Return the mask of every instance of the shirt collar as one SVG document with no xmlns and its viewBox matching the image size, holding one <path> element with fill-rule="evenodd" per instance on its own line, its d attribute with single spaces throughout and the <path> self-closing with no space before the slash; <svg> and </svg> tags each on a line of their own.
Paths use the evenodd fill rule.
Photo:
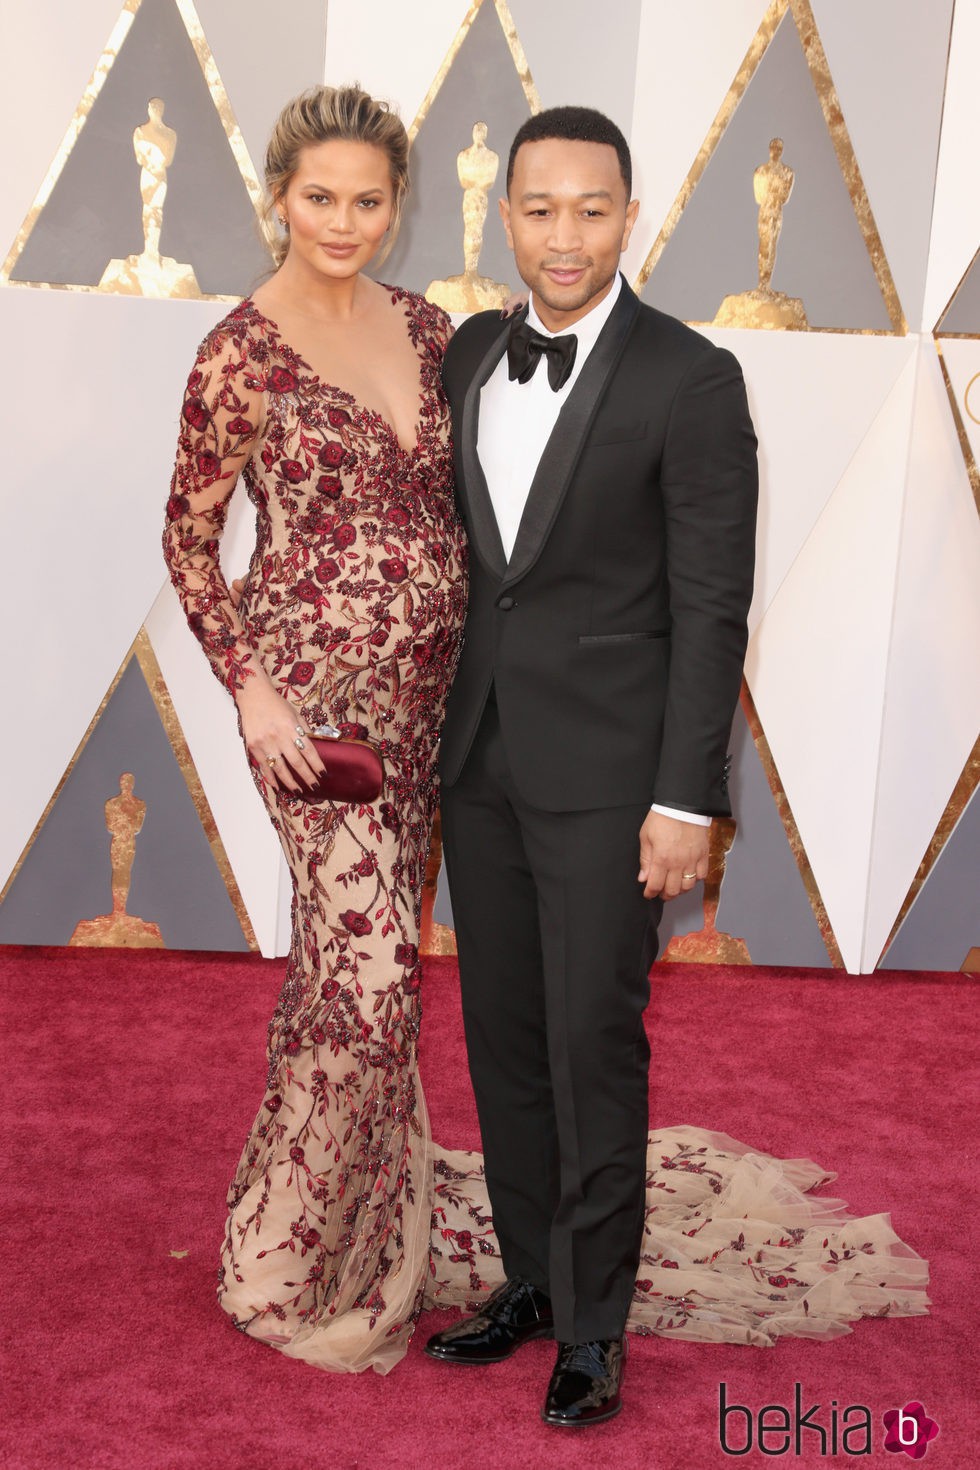
<svg viewBox="0 0 980 1470">
<path fill-rule="evenodd" d="M 566 330 L 568 334 L 574 333 L 578 339 L 578 354 L 581 359 L 591 349 L 612 312 L 622 288 L 622 275 L 618 272 L 609 293 L 593 308 Z M 556 333 L 545 327 L 535 311 L 532 298 L 528 304 L 528 324 L 537 331 L 549 338 L 566 333 Z"/>
</svg>

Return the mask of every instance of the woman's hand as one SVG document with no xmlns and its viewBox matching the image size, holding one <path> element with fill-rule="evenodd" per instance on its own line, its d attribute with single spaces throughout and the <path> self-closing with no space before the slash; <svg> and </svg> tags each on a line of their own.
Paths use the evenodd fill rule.
<svg viewBox="0 0 980 1470">
<path fill-rule="evenodd" d="M 506 301 L 501 309 L 501 318 L 507 319 L 522 309 L 527 303 L 529 299 L 529 292 L 525 290 L 521 292 L 512 294 Z"/>
<path fill-rule="evenodd" d="M 278 693 L 265 673 L 257 671 L 238 692 L 236 698 L 250 759 L 274 787 L 298 794 L 302 786 L 312 786 L 325 768 L 310 739 L 308 726 L 298 709 Z"/>
</svg>

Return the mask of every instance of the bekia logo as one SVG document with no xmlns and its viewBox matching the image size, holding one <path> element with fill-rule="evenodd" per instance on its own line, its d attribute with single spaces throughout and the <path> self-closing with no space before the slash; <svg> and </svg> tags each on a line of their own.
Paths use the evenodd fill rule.
<svg viewBox="0 0 980 1470">
<path fill-rule="evenodd" d="M 755 1447 L 764 1456 L 800 1455 L 806 1451 L 817 1455 L 858 1457 L 872 1455 L 872 1414 L 869 1407 L 857 1403 L 841 1408 L 835 1398 L 826 1409 L 817 1402 L 804 1409 L 802 1384 L 794 1384 L 794 1405 L 766 1404 L 756 1412 L 742 1404 L 729 1402 L 726 1382 L 719 1383 L 719 1441 L 724 1454 L 737 1457 L 749 1454 Z M 890 1409 L 882 1415 L 885 1429 L 884 1448 L 891 1453 L 904 1452 L 914 1459 L 922 1459 L 939 1430 L 937 1422 L 927 1416 L 922 1404 L 914 1400 L 901 1409 Z"/>
<path fill-rule="evenodd" d="M 907 1404 L 904 1409 L 892 1409 L 883 1414 L 887 1433 L 884 1443 L 885 1450 L 894 1453 L 903 1451 L 914 1459 L 921 1459 L 926 1453 L 929 1444 L 939 1433 L 938 1423 L 927 1416 L 921 1403 L 915 1401 Z"/>
</svg>

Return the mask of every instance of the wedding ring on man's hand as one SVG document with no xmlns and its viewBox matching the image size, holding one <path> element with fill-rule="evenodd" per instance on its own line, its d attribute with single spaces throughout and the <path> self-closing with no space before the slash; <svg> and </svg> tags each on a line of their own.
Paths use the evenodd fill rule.
<svg viewBox="0 0 980 1470">
<path fill-rule="evenodd" d="M 294 739 L 294 743 L 299 750 L 305 750 L 305 743 L 301 736 L 297 735 L 298 736 Z"/>
<path fill-rule="evenodd" d="M 696 872 L 691 873 L 682 873 L 682 879 L 686 881 L 692 881 L 696 880 L 697 876 Z"/>
</svg>

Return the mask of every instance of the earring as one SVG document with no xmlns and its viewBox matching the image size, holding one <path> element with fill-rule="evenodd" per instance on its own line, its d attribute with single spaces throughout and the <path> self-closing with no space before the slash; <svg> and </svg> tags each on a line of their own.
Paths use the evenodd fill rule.
<svg viewBox="0 0 980 1470">
<path fill-rule="evenodd" d="M 288 232 L 289 228 L 288 221 L 284 215 L 279 215 L 278 220 L 281 227 L 284 231 Z"/>
</svg>

